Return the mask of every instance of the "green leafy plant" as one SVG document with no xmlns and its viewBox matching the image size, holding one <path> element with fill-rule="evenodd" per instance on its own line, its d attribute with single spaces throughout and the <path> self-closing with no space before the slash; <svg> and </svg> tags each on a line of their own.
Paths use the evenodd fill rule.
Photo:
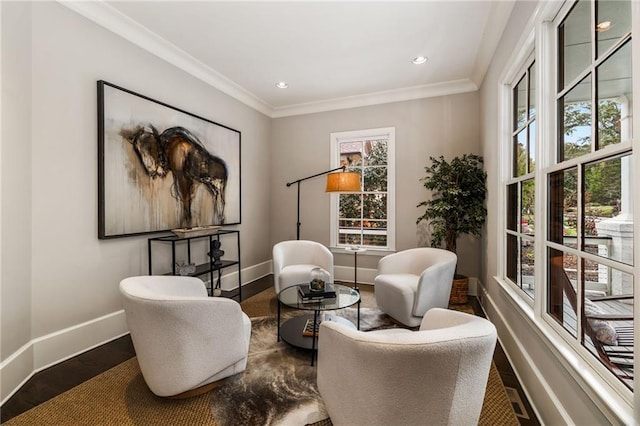
<svg viewBox="0 0 640 426">
<path fill-rule="evenodd" d="M 485 205 L 486 193 L 486 179 L 487 175 L 483 168 L 483 157 L 473 154 L 466 154 L 461 157 L 455 157 L 449 163 L 441 155 L 439 159 L 430 156 L 432 164 L 425 167 L 426 176 L 420 179 L 423 183 L 424 187 L 432 193 L 432 199 L 417 204 L 417 207 L 426 207 L 425 213 L 419 217 L 416 222 L 427 221 L 431 229 L 431 247 L 441 247 L 444 240 L 446 250 L 456 252 L 458 237 L 464 234 L 470 234 L 479 238 L 486 218 L 487 212 Z"/>
</svg>

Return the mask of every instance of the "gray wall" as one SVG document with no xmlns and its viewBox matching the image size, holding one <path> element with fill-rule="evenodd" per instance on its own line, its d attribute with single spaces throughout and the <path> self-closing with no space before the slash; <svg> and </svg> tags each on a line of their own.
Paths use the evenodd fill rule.
<svg viewBox="0 0 640 426">
<path fill-rule="evenodd" d="M 31 304 L 32 197 L 31 134 L 31 57 L 30 53 L 31 39 L 31 3 L 2 3 L 2 35 L 1 83 L 2 87 L 0 165 L 0 263 L 0 354 L 2 361 L 31 339 Z M 17 360 L 12 370 L 2 371 L 2 382 L 19 383 L 32 372 L 29 352 L 24 358 Z"/>
<path fill-rule="evenodd" d="M 20 3 L 2 2 L 2 74 L 1 217 L 2 243 L 1 358 L 15 357 L 3 366 L 1 400 L 33 371 L 126 332 L 119 301 L 118 284 L 123 277 L 147 273 L 147 236 L 104 240 L 97 240 L 97 104 L 96 81 L 102 79 L 236 129 L 242 132 L 242 220 L 242 268 L 269 263 L 271 250 L 269 230 L 271 165 L 270 143 L 271 119 L 224 94 L 55 2 Z M 250 272 L 244 275 L 245 281 L 251 278 Z"/>
<path fill-rule="evenodd" d="M 396 250 L 429 245 L 423 230 L 419 231 L 415 221 L 424 211 L 415 207 L 428 196 L 419 179 L 425 175 L 424 167 L 429 164 L 429 156 L 450 158 L 467 153 L 479 153 L 479 94 L 471 93 L 341 110 L 275 119 L 272 128 L 272 174 L 271 187 L 272 207 L 270 228 L 272 243 L 296 238 L 296 188 L 284 185 L 288 182 L 330 169 L 330 134 L 336 132 L 395 126 L 396 132 Z M 303 182 L 301 188 L 301 238 L 319 241 L 328 245 L 330 237 L 330 196 L 324 192 L 325 179 L 321 177 Z M 480 242 L 469 237 L 463 237 L 458 244 L 459 263 L 458 272 L 473 277 L 478 277 L 480 272 Z M 368 252 L 368 256 L 359 256 L 358 267 L 375 269 L 379 258 Z M 352 265 L 352 256 L 336 254 L 335 265 Z"/>
</svg>

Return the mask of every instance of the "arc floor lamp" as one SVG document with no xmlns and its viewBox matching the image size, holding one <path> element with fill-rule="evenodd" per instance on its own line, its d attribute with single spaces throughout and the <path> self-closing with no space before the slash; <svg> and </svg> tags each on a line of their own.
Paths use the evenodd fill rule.
<svg viewBox="0 0 640 426">
<path fill-rule="evenodd" d="M 286 183 L 287 188 L 295 184 L 297 185 L 297 208 L 296 239 L 300 240 L 300 229 L 301 225 L 300 218 L 300 183 L 307 180 L 323 175 L 327 175 L 327 180 L 325 192 L 361 192 L 360 174 L 356 172 L 346 172 L 346 166 L 342 166 L 322 172 L 290 182 Z M 336 171 L 341 170 L 341 172 Z"/>
</svg>

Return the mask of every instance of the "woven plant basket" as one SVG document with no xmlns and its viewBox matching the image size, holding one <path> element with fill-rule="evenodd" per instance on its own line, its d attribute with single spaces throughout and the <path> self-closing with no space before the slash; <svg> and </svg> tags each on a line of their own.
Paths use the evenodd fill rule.
<svg viewBox="0 0 640 426">
<path fill-rule="evenodd" d="M 468 301 L 468 284 L 469 280 L 468 277 L 461 275 L 455 275 L 452 284 L 449 303 L 452 304 L 466 304 Z"/>
</svg>

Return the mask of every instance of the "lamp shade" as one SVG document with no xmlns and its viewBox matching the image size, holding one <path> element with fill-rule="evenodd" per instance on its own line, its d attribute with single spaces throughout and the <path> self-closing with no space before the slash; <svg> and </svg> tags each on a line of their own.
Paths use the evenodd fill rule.
<svg viewBox="0 0 640 426">
<path fill-rule="evenodd" d="M 326 192 L 361 192 L 360 174 L 355 172 L 337 172 L 335 173 L 331 173 L 327 175 L 327 179 Z"/>
</svg>

